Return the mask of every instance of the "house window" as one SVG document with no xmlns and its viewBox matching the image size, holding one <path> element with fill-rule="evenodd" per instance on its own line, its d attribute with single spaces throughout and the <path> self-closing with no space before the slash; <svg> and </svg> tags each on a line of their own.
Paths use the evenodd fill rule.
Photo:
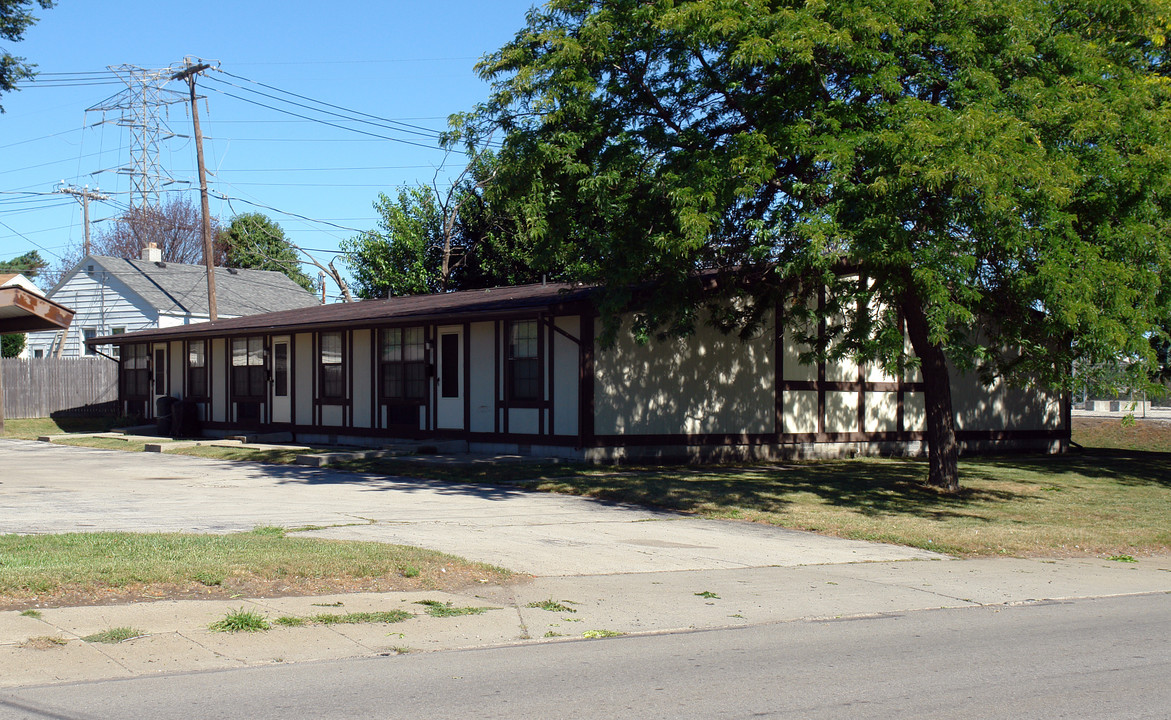
<svg viewBox="0 0 1171 720">
<path fill-rule="evenodd" d="M 207 398 L 207 362 L 205 340 L 195 340 L 188 343 L 187 366 L 187 395 L 192 398 Z"/>
<path fill-rule="evenodd" d="M 339 400 L 346 398 L 345 380 L 343 358 L 344 354 L 343 350 L 344 346 L 343 336 L 341 332 L 328 332 L 320 334 L 319 375 L 319 395 L 322 399 Z"/>
<path fill-rule="evenodd" d="M 509 340 L 507 362 L 507 375 L 509 383 L 509 400 L 527 402 L 540 400 L 542 396 L 542 383 L 539 353 L 540 339 L 539 326 L 537 320 L 524 320 L 509 323 Z"/>
<path fill-rule="evenodd" d="M 37 349 L 36 351 L 35 349 L 33 354 L 34 358 L 43 358 L 44 356 L 44 350 L 42 349 Z"/>
<path fill-rule="evenodd" d="M 154 395 L 167 395 L 167 369 L 166 352 L 165 348 L 156 348 L 154 354 L 155 359 L 154 366 Z"/>
<path fill-rule="evenodd" d="M 412 401 L 423 401 L 426 396 L 426 379 L 425 346 L 423 327 L 395 328 L 383 330 L 381 334 L 380 355 L 381 397 L 387 400 Z"/>
<path fill-rule="evenodd" d="M 267 375 L 263 347 L 263 337 L 232 338 L 232 392 L 235 397 L 263 398 L 266 392 Z"/>
<path fill-rule="evenodd" d="M 92 327 L 87 327 L 82 330 L 83 335 L 82 342 L 82 351 L 85 356 L 96 356 L 96 350 L 88 344 L 89 340 L 97 337 L 97 329 Z"/>
<path fill-rule="evenodd" d="M 122 384 L 124 393 L 127 398 L 138 399 L 148 397 L 151 389 L 149 363 L 149 347 L 144 344 L 125 345 L 123 356 L 121 360 Z"/>
<path fill-rule="evenodd" d="M 459 398 L 459 334 L 442 334 L 440 339 L 441 361 L 441 396 L 445 398 Z"/>
<path fill-rule="evenodd" d="M 125 327 L 115 327 L 111 329 L 111 335 L 115 335 L 124 334 L 126 330 Z M 116 345 L 112 347 L 112 351 L 111 353 L 114 358 L 119 358 L 120 356 L 121 346 Z"/>
</svg>

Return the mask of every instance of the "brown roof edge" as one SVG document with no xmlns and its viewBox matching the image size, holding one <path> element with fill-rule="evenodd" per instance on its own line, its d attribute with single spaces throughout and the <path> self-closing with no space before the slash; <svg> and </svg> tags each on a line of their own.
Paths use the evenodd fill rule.
<svg viewBox="0 0 1171 720">
<path fill-rule="evenodd" d="M 89 339 L 87 345 L 126 344 L 135 342 L 196 337 L 229 336 L 335 329 L 359 325 L 368 327 L 412 321 L 417 322 L 488 320 L 540 311 L 567 314 L 594 311 L 592 297 L 595 287 L 563 283 L 550 283 L 471 290 L 317 306 L 165 328 L 160 328 Z"/>
<path fill-rule="evenodd" d="M 17 286 L 0 288 L 0 333 L 9 333 L 64 329 L 69 327 L 74 317 L 74 311 L 54 301 Z"/>
</svg>

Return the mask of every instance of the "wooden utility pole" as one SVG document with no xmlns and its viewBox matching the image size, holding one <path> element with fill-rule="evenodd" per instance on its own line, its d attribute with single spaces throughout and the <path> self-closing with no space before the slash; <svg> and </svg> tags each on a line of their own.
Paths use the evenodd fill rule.
<svg viewBox="0 0 1171 720">
<path fill-rule="evenodd" d="M 193 64 L 189 57 L 186 68 L 171 77 L 176 80 L 186 80 L 189 86 L 191 107 L 196 147 L 198 171 L 200 186 L 202 217 L 202 234 L 204 259 L 207 275 L 209 318 L 214 322 L 217 318 L 217 310 L 213 251 L 210 227 L 210 212 L 201 131 L 197 107 L 196 76 L 212 66 L 206 63 Z"/>
<path fill-rule="evenodd" d="M 89 200 L 107 200 L 111 198 L 97 191 L 93 192 L 89 191 L 88 185 L 81 189 L 71 186 L 59 188 L 56 192 L 73 195 L 78 198 L 82 205 L 84 218 L 84 256 L 88 257 L 91 251 L 89 209 Z"/>
</svg>

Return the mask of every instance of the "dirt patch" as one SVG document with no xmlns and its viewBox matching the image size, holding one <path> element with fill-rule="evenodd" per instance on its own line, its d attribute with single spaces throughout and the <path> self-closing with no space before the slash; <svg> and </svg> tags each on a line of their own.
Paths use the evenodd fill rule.
<svg viewBox="0 0 1171 720">
<path fill-rule="evenodd" d="M 222 600 L 238 598 L 264 598 L 342 594 L 350 593 L 431 590 L 455 592 L 470 587 L 483 585 L 483 573 L 470 568 L 452 566 L 432 577 L 407 578 L 399 576 L 372 578 L 337 577 L 272 579 L 231 577 L 218 586 L 208 586 L 197 583 L 174 584 L 169 583 L 133 584 L 117 587 L 64 587 L 50 593 L 26 596 L 0 595 L 0 611 L 123 604 L 164 600 Z M 532 580 L 529 575 L 512 575 L 507 582 L 511 584 Z"/>
</svg>

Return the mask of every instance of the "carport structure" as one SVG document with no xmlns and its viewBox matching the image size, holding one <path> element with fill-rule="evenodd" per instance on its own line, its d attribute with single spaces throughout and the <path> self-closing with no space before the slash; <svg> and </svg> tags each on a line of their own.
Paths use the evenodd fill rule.
<svg viewBox="0 0 1171 720">
<path fill-rule="evenodd" d="M 0 335 L 45 330 L 59 330 L 68 328 L 72 322 L 74 311 L 44 297 L 20 287 L 0 287 Z M 0 372 L 0 433 L 4 428 L 4 399 L 3 376 Z"/>
</svg>

